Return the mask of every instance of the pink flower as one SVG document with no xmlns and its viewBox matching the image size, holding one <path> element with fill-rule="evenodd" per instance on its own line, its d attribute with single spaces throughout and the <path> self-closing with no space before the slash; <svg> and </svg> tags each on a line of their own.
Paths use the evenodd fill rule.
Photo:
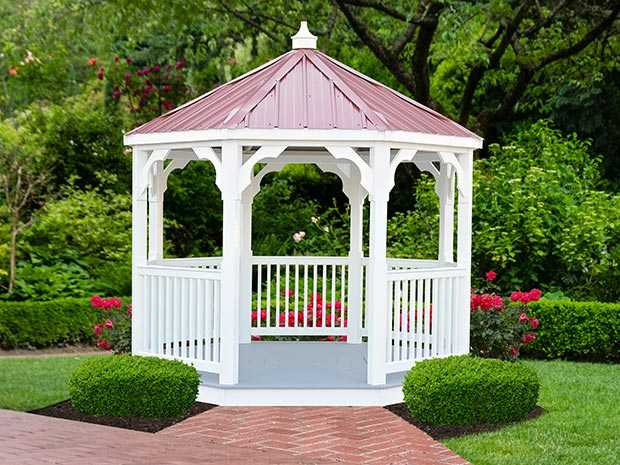
<svg viewBox="0 0 620 465">
<path fill-rule="evenodd" d="M 102 334 L 103 326 L 100 324 L 96 324 L 94 327 L 94 334 L 97 338 Z"/>
<path fill-rule="evenodd" d="M 95 66 L 97 63 L 97 59 L 94 57 L 90 57 L 87 62 L 89 66 Z"/>
<path fill-rule="evenodd" d="M 521 323 L 525 323 L 529 321 L 529 319 L 526 313 L 521 313 L 519 317 L 519 322 Z"/>
<path fill-rule="evenodd" d="M 111 349 L 111 345 L 108 340 L 104 339 L 102 339 L 98 341 L 96 345 L 101 349 L 105 350 L 109 350 Z"/>
<path fill-rule="evenodd" d="M 107 319 L 104 324 L 105 328 L 112 329 L 114 325 L 112 320 L 108 319 Z"/>
<path fill-rule="evenodd" d="M 251 338 L 252 341 L 261 341 L 261 336 L 256 335 L 252 335 Z"/>
<path fill-rule="evenodd" d="M 127 314 L 130 318 L 132 315 L 132 305 L 129 305 L 127 308 Z"/>
<path fill-rule="evenodd" d="M 90 298 L 90 303 L 92 308 L 103 309 L 104 299 L 98 295 L 95 295 Z"/>
<path fill-rule="evenodd" d="M 475 293 L 471 295 L 471 299 L 470 303 L 472 311 L 481 310 L 485 311 L 494 310 L 501 310 L 504 306 L 503 299 L 499 296 L 495 294 L 475 294 Z"/>
<path fill-rule="evenodd" d="M 185 67 L 186 63 L 184 60 L 178 60 L 175 65 L 176 69 L 181 69 Z"/>
<path fill-rule="evenodd" d="M 528 294 L 529 294 L 529 301 L 539 301 L 542 295 L 542 291 L 539 289 L 535 288 L 531 290 L 530 290 Z"/>
<path fill-rule="evenodd" d="M 536 339 L 536 335 L 534 333 L 528 332 L 523 334 L 521 339 L 524 344 L 528 344 L 532 342 Z"/>
<path fill-rule="evenodd" d="M 517 358 L 519 354 L 519 349 L 516 347 L 512 347 L 511 350 L 511 354 L 512 358 Z"/>
<path fill-rule="evenodd" d="M 536 318 L 530 318 L 529 321 L 530 327 L 535 330 L 536 329 L 539 327 L 539 320 Z"/>
<path fill-rule="evenodd" d="M 510 297 L 513 302 L 520 301 L 523 297 L 523 293 L 520 291 L 513 291 L 510 296 Z"/>
<path fill-rule="evenodd" d="M 488 271 L 485 275 L 486 279 L 490 282 L 495 280 L 497 276 L 497 273 L 494 271 Z"/>
</svg>

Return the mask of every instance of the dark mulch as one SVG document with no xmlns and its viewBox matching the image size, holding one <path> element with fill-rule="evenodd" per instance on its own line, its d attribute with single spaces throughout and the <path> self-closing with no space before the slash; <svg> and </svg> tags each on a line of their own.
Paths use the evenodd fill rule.
<svg viewBox="0 0 620 465">
<path fill-rule="evenodd" d="M 145 432 L 154 433 L 173 425 L 186 419 L 211 409 L 216 405 L 200 402 L 195 402 L 189 412 L 185 415 L 180 417 L 159 419 L 155 418 L 129 417 L 116 417 L 87 415 L 80 412 L 72 406 L 70 400 L 66 400 L 40 409 L 32 410 L 31 413 L 47 416 L 103 425 Z"/>
<path fill-rule="evenodd" d="M 387 406 L 385 408 L 422 430 L 434 439 L 438 440 L 484 432 L 496 431 L 518 422 L 494 424 L 482 424 L 467 426 L 435 426 L 423 423 L 410 415 L 405 403 L 400 403 Z M 544 409 L 537 405 L 522 422 L 536 418 L 544 413 Z"/>
</svg>

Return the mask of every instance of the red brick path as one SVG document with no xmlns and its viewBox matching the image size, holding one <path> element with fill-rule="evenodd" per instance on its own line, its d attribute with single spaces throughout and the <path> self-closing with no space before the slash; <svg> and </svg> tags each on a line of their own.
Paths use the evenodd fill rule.
<svg viewBox="0 0 620 465">
<path fill-rule="evenodd" d="M 416 428 L 384 409 L 377 407 L 218 407 L 155 434 L 145 433 L 4 410 L 0 410 L 0 465 L 46 465 L 53 464 L 76 465 L 186 465 L 195 464 L 308 465 L 317 464 L 360 465 L 365 464 L 398 465 L 461 465 L 467 462 Z"/>
<path fill-rule="evenodd" d="M 191 465 L 201 464 L 234 465 L 241 464 L 264 465 L 298 465 L 325 464 L 330 462 L 304 457 L 297 457 L 277 451 L 263 451 L 226 445 L 208 444 L 204 442 L 179 438 L 172 438 L 155 434 L 139 432 L 24 413 L 0 410 L 0 465 L 47 465 L 52 464 L 75 465 Z"/>
<path fill-rule="evenodd" d="M 385 409 L 378 407 L 219 407 L 186 420 L 162 431 L 158 435 L 179 437 L 198 443 L 251 447 L 266 451 L 287 452 L 296 456 L 305 455 L 350 464 L 457 465 L 469 463 L 415 427 Z"/>
</svg>

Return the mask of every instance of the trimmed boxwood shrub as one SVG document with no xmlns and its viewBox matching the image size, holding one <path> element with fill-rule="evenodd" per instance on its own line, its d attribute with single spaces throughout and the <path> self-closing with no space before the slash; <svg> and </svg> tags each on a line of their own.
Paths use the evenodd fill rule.
<svg viewBox="0 0 620 465">
<path fill-rule="evenodd" d="M 96 321 L 101 320 L 101 311 L 92 309 L 87 298 L 65 298 L 48 301 L 26 301 L 18 302 L 0 301 L 0 347 L 4 349 L 25 348 L 33 347 L 38 348 L 48 347 L 60 343 L 94 342 L 93 327 Z"/>
<path fill-rule="evenodd" d="M 539 383 L 536 372 L 520 363 L 466 356 L 454 356 L 446 358 L 428 360 L 417 363 L 406 376 L 403 387 L 404 399 L 411 415 L 423 423 L 438 426 L 460 426 L 507 422 L 525 418 L 534 408 L 538 399 Z"/>
<path fill-rule="evenodd" d="M 75 371 L 69 381 L 69 391 L 72 405 L 83 414 L 123 417 L 165 418 L 176 417 L 187 413 L 196 400 L 200 378 L 196 369 L 181 362 L 150 357 L 143 357 L 127 355 L 115 355 L 115 356 L 90 359 L 82 363 Z"/>
<path fill-rule="evenodd" d="M 583 302 L 567 301 L 547 301 L 543 300 L 529 304 L 529 313 L 537 318 L 540 322 L 536 340 L 523 351 L 523 355 L 546 358 L 564 358 L 576 360 L 597 361 L 620 361 L 620 303 Z"/>
</svg>

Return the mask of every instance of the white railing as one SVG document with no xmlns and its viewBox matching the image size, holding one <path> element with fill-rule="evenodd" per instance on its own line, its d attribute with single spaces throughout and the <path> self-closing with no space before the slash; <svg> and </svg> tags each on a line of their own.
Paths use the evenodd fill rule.
<svg viewBox="0 0 620 465">
<path fill-rule="evenodd" d="M 220 269 L 221 267 L 222 257 L 192 257 L 190 258 L 171 258 L 156 260 L 152 260 L 148 262 L 149 265 L 173 267 L 195 268 L 206 269 Z"/>
<path fill-rule="evenodd" d="M 396 269 L 388 272 L 388 296 L 387 372 L 395 372 L 407 370 L 417 361 L 430 358 L 446 356 L 459 353 L 462 324 L 462 312 L 469 309 L 463 305 L 464 286 L 466 273 L 464 269 L 452 266 L 443 268 L 411 270 Z"/>
<path fill-rule="evenodd" d="M 220 366 L 221 307 L 220 303 L 221 283 L 221 270 L 212 268 L 210 269 L 198 264 L 195 268 L 184 267 L 177 262 L 174 266 L 165 266 L 155 265 L 151 263 L 138 268 L 139 285 L 142 293 L 142 312 L 140 317 L 142 349 L 137 352 L 142 355 L 153 355 L 163 358 L 177 359 L 192 364 L 200 370 L 218 373 Z"/>
<path fill-rule="evenodd" d="M 252 291 L 253 299 L 250 330 L 252 335 L 305 336 L 347 336 L 347 327 L 349 257 L 307 257 L 303 256 L 283 257 L 252 257 L 253 277 Z"/>
</svg>

